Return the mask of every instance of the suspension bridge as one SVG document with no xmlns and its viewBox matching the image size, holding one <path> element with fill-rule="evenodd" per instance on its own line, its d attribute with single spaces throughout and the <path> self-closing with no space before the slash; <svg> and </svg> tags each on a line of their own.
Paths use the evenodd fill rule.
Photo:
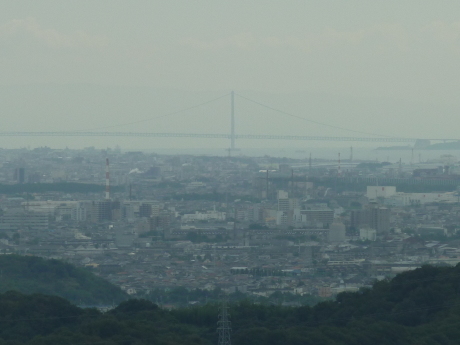
<svg viewBox="0 0 460 345">
<path fill-rule="evenodd" d="M 0 131 L 0 137 L 136 137 L 140 138 L 144 137 L 155 138 L 197 138 L 220 139 L 226 139 L 230 141 L 230 150 L 236 150 L 236 140 L 240 139 L 253 140 L 280 140 L 303 141 L 358 142 L 404 143 L 413 144 L 420 140 L 428 141 L 457 141 L 460 139 L 432 138 L 414 138 L 386 136 L 358 131 L 353 129 L 345 128 L 317 121 L 280 110 L 251 99 L 241 95 L 238 96 L 250 102 L 287 116 L 325 127 L 336 129 L 353 133 L 353 136 L 331 136 L 309 135 L 255 134 L 237 134 L 235 128 L 235 92 L 227 94 L 206 102 L 173 112 L 147 119 L 126 123 L 104 127 L 91 130 L 69 131 Z M 119 127 L 137 124 L 177 114 L 206 105 L 217 100 L 230 96 L 230 129 L 229 133 L 179 133 L 171 132 L 167 133 L 149 132 L 127 131 L 109 131 L 108 129 L 115 127 Z"/>
<path fill-rule="evenodd" d="M 272 140 L 299 140 L 322 141 L 343 141 L 366 142 L 378 142 L 401 143 L 413 143 L 418 139 L 408 138 L 386 137 L 345 137 L 313 136 L 283 135 L 256 135 L 246 134 L 242 135 L 197 133 L 163 133 L 141 132 L 104 132 L 80 131 L 76 132 L 70 131 L 40 132 L 23 132 L 15 131 L 7 132 L 0 132 L 0 136 L 7 137 L 29 136 L 34 137 L 44 136 L 47 137 L 154 137 L 198 138 L 221 139 L 228 139 L 232 141 L 239 139 Z M 452 141 L 458 139 L 429 139 L 432 140 Z"/>
</svg>

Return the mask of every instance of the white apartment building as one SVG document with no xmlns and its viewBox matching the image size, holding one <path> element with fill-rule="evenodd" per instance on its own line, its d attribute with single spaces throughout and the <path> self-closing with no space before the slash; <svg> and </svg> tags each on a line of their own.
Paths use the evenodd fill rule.
<svg viewBox="0 0 460 345">
<path fill-rule="evenodd" d="M 387 198 L 391 197 L 397 193 L 396 191 L 396 187 L 394 186 L 367 186 L 367 191 L 366 196 L 369 200 L 370 201 L 375 201 L 379 198 Z"/>
<path fill-rule="evenodd" d="M 367 228 L 361 228 L 360 231 L 360 239 L 363 240 L 376 241 L 377 237 L 377 232 L 375 229 Z"/>
<path fill-rule="evenodd" d="M 212 211 L 208 211 L 204 213 L 201 213 L 197 211 L 193 214 L 184 214 L 181 218 L 182 222 L 190 222 L 204 220 L 208 220 L 225 221 L 226 219 L 226 213 L 224 212 L 220 212 L 213 210 Z"/>
<path fill-rule="evenodd" d="M 82 222 L 87 220 L 88 211 L 87 207 L 80 205 L 76 206 L 71 209 L 71 219 L 75 221 L 82 221 Z"/>
</svg>

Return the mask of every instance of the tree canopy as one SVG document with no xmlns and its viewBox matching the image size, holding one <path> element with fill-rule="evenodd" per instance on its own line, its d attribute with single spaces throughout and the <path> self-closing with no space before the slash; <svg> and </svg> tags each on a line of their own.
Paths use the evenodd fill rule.
<svg viewBox="0 0 460 345">
<path fill-rule="evenodd" d="M 127 295 L 119 288 L 105 280 L 96 276 L 91 272 L 83 268 L 78 268 L 70 264 L 53 259 L 49 260 L 33 256 L 5 255 L 0 255 L 0 292 L 5 292 L 10 290 L 14 290 L 25 293 L 40 293 L 61 296 L 76 304 L 93 305 L 109 305 L 120 302 L 127 299 Z"/>
<path fill-rule="evenodd" d="M 255 304 L 244 300 L 230 305 L 230 311 L 233 328 L 232 336 L 235 344 L 252 345 L 357 344 L 460 344 L 460 267 L 436 267 L 426 266 L 411 272 L 404 273 L 389 281 L 376 282 L 372 288 L 363 289 L 358 292 L 340 294 L 335 301 L 322 302 L 312 307 L 307 306 L 298 308 Z M 103 313 L 93 309 L 81 309 L 58 297 L 39 295 L 24 295 L 17 292 L 0 293 L 0 344 L 84 344 L 88 343 L 141 345 L 146 344 L 170 345 L 189 344 L 215 344 L 217 340 L 216 327 L 219 306 L 214 304 L 168 311 L 147 300 L 131 300 L 123 302 L 113 310 Z"/>
</svg>

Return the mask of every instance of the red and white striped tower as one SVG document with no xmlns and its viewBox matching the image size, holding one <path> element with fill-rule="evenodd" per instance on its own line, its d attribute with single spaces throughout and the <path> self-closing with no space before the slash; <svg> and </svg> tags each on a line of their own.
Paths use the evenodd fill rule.
<svg viewBox="0 0 460 345">
<path fill-rule="evenodd" d="M 106 200 L 110 200 L 110 182 L 109 165 L 109 160 L 110 159 L 106 158 L 106 187 L 105 198 Z"/>
</svg>

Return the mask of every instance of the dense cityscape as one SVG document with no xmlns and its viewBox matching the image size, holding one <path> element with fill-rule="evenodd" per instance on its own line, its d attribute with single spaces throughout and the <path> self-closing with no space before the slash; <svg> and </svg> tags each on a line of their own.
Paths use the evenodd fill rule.
<svg viewBox="0 0 460 345">
<path fill-rule="evenodd" d="M 212 296 L 216 290 L 242 294 L 248 298 L 278 296 L 285 305 L 298 305 L 332 297 L 343 291 L 356 291 L 372 283 L 427 264 L 455 265 L 459 262 L 460 238 L 457 233 L 460 207 L 457 186 L 460 182 L 459 165 L 453 156 L 440 154 L 439 159 L 409 164 L 354 160 L 331 161 L 311 158 L 295 159 L 270 157 L 165 155 L 109 149 L 60 150 L 42 147 L 34 149 L 1 150 L 0 186 L 1 230 L 0 251 L 5 254 L 33 255 L 63 260 L 88 269 L 118 286 L 133 297 L 143 298 L 180 288 L 203 291 L 203 296 Z M 167 307 L 176 307 L 179 301 L 169 300 Z"/>
<path fill-rule="evenodd" d="M 0 12 L 0 285 L 0 345 L 460 345 L 460 136 L 456 125 L 460 111 L 460 1 L 289 1 L 243 0 L 221 1 L 100 0 L 96 1 L 18 0 L 3 1 Z"/>
</svg>

